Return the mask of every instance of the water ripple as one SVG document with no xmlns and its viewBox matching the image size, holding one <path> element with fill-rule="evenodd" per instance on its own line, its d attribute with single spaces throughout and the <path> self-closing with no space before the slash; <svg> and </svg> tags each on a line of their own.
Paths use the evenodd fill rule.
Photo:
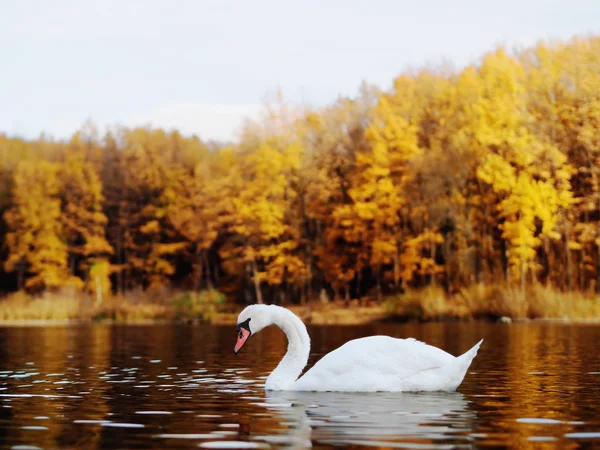
<svg viewBox="0 0 600 450">
<path fill-rule="evenodd" d="M 597 379 L 600 369 L 593 343 L 600 341 L 600 327 L 570 328 L 551 326 L 501 328 L 479 324 L 433 324 L 409 328 L 377 326 L 364 332 L 386 334 L 402 332 L 438 344 L 455 354 L 473 340 L 472 336 L 485 336 L 487 348 L 480 352 L 458 393 L 388 394 L 264 392 L 264 379 L 280 359 L 286 344 L 279 334 L 260 336 L 244 355 L 231 356 L 229 329 L 204 325 L 196 327 L 159 326 L 114 328 L 101 326 L 24 330 L 23 334 L 44 332 L 53 345 L 39 349 L 39 335 L 26 340 L 14 330 L 0 329 L 0 334 L 11 350 L 4 358 L 0 375 L 0 412 L 6 448 L 195 448 L 245 448 L 333 446 L 376 447 L 428 449 L 502 447 L 524 448 L 545 442 L 560 448 L 579 443 L 596 444 L 600 437 L 600 408 L 595 400 L 600 396 Z M 356 335 L 352 328 L 334 331 L 324 326 L 311 340 L 316 349 L 335 347 Z M 440 336 L 453 336 L 444 342 Z M 319 356 L 311 354 L 312 363 Z"/>
</svg>

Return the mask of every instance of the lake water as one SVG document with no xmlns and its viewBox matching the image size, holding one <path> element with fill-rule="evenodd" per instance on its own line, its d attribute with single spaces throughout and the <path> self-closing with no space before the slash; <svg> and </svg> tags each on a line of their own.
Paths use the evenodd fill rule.
<svg viewBox="0 0 600 450">
<path fill-rule="evenodd" d="M 418 338 L 458 356 L 484 337 L 484 342 L 462 384 L 455 393 L 388 394 L 289 393 L 265 394 L 263 382 L 285 352 L 285 335 L 273 326 L 252 338 L 236 357 L 232 351 L 236 338 L 235 327 L 200 325 L 103 325 L 0 328 L 0 447 L 18 449 L 46 448 L 283 448 L 324 447 L 438 449 L 463 448 L 600 448 L 600 326 L 553 324 L 497 324 L 471 323 L 387 324 L 357 327 L 309 327 L 313 345 L 309 365 L 350 339 L 375 334 Z"/>
</svg>

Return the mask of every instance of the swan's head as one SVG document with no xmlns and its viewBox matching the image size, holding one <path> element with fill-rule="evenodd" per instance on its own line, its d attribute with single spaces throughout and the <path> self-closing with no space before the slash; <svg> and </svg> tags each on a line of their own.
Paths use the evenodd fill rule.
<svg viewBox="0 0 600 450">
<path fill-rule="evenodd" d="M 237 322 L 236 330 L 238 337 L 234 348 L 234 352 L 236 355 L 251 335 L 256 334 L 264 328 L 272 324 L 272 309 L 277 306 L 270 305 L 255 304 L 247 306 L 239 315 Z"/>
</svg>

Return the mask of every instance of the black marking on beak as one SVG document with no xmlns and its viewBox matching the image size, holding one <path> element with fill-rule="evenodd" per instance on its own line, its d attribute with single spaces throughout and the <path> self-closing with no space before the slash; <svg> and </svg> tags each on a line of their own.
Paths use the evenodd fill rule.
<svg viewBox="0 0 600 450">
<path fill-rule="evenodd" d="M 240 333 L 240 328 L 244 328 L 245 329 L 251 333 L 251 331 L 249 327 L 249 323 L 251 319 L 252 318 L 248 318 L 248 319 L 241 323 L 237 324 L 236 328 L 236 332 Z"/>
<path fill-rule="evenodd" d="M 236 329 L 237 334 L 239 339 L 243 338 L 243 334 L 242 329 L 246 330 L 248 333 L 248 335 L 246 339 L 247 340 L 251 337 L 252 333 L 249 327 L 250 318 L 248 318 L 248 319 L 241 323 L 237 324 Z M 237 352 L 234 345 L 233 353 L 234 351 L 234 355 L 238 355 L 239 349 Z"/>
</svg>

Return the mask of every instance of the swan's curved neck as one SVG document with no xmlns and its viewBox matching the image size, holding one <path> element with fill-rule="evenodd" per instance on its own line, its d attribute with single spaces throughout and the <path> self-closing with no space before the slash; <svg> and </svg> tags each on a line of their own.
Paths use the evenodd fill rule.
<svg viewBox="0 0 600 450">
<path fill-rule="evenodd" d="M 271 320 L 272 324 L 276 325 L 283 330 L 287 337 L 288 341 L 288 349 L 286 354 L 275 369 L 266 380 L 265 389 L 270 390 L 286 390 L 295 382 L 307 363 L 310 351 L 310 338 L 304 324 L 297 316 L 287 309 L 281 308 L 277 308 L 272 314 Z"/>
</svg>

